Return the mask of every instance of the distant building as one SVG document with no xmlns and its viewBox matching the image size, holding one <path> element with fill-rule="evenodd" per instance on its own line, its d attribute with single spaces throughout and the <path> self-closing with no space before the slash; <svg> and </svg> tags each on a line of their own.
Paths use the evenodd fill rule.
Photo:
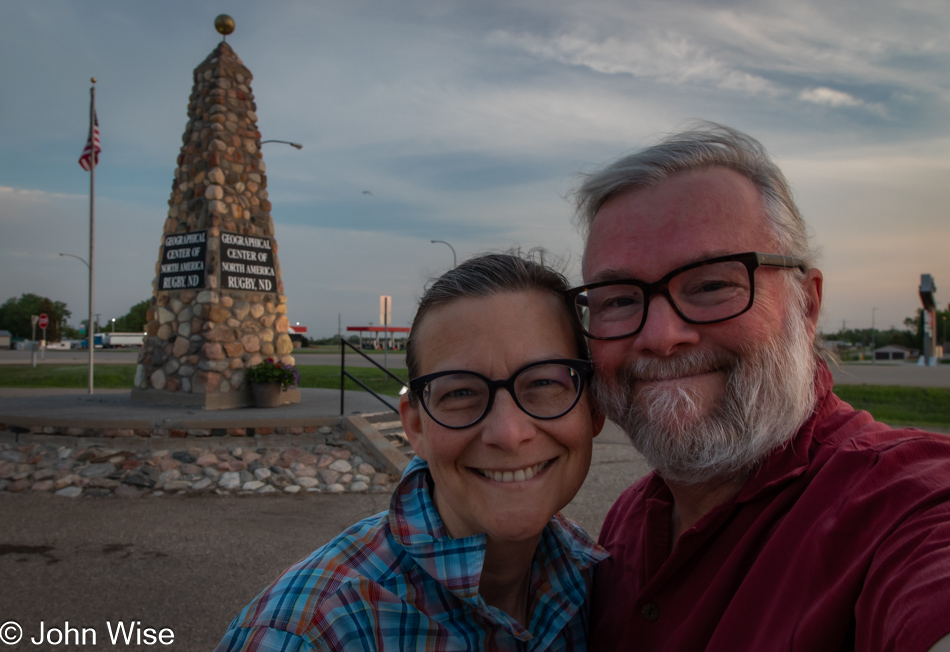
<svg viewBox="0 0 950 652">
<path fill-rule="evenodd" d="M 295 347 L 309 347 L 309 342 L 307 336 L 308 327 L 298 324 L 294 326 L 289 326 L 288 331 L 289 336 Z"/>
<path fill-rule="evenodd" d="M 5 349 L 9 349 L 11 346 L 11 341 L 12 335 L 9 331 L 5 330 L 0 330 L 0 348 Z"/>
<path fill-rule="evenodd" d="M 913 351 L 909 348 L 897 345 L 890 345 L 881 347 L 874 350 L 874 360 L 906 360 L 913 355 Z"/>
</svg>

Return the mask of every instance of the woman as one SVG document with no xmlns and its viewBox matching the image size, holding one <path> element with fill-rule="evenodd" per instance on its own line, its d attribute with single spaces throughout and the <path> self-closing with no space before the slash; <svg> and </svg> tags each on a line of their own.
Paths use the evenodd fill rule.
<svg viewBox="0 0 950 652">
<path fill-rule="evenodd" d="M 470 260 L 442 276 L 424 293 L 405 349 L 411 392 L 400 400 L 400 417 L 416 455 L 394 492 L 389 511 L 361 521 L 282 575 L 235 619 L 218 650 L 586 650 L 587 622 L 586 600 L 595 563 L 607 556 L 580 528 L 557 514 L 575 496 L 589 469 L 593 440 L 605 422 L 592 408 L 585 388 L 590 372 L 584 336 L 561 294 L 567 287 L 563 276 L 521 256 L 494 253 Z"/>
</svg>

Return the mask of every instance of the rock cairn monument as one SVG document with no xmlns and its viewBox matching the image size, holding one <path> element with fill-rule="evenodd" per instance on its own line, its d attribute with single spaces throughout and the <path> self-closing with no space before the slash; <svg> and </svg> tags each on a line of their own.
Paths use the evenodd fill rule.
<svg viewBox="0 0 950 652">
<path fill-rule="evenodd" d="M 194 71 L 194 84 L 188 107 L 188 120 L 179 154 L 153 282 L 153 303 L 149 310 L 145 341 L 139 355 L 132 394 L 133 401 L 199 406 L 214 410 L 251 405 L 251 395 L 245 377 L 246 369 L 270 357 L 293 365 L 292 348 L 268 192 L 250 72 L 224 39 Z M 214 26 L 225 36 L 233 31 L 234 23 L 228 16 L 218 16 Z M 283 402 L 299 402 L 299 390 L 290 390 Z"/>
</svg>

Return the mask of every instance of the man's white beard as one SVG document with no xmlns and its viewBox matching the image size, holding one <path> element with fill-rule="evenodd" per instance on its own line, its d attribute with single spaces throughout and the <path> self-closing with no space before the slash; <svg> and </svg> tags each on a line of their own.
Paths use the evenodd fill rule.
<svg viewBox="0 0 950 652">
<path fill-rule="evenodd" d="M 697 351 L 669 359 L 641 358 L 620 369 L 613 384 L 595 375 L 593 393 L 602 411 L 623 429 L 656 472 L 667 481 L 688 484 L 740 478 L 775 449 L 787 443 L 811 414 L 815 403 L 814 386 L 815 359 L 801 314 L 791 310 L 781 335 L 739 355 L 723 352 Z M 704 417 L 702 399 L 693 387 L 679 387 L 674 383 L 637 388 L 638 379 L 672 378 L 715 370 L 726 375 L 725 393 Z"/>
</svg>

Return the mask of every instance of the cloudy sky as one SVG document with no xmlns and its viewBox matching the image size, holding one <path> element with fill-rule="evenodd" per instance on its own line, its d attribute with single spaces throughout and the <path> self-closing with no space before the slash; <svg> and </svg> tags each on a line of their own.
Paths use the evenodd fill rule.
<svg viewBox="0 0 950 652">
<path fill-rule="evenodd" d="M 482 251 L 541 246 L 566 259 L 572 280 L 578 280 L 580 240 L 570 223 L 569 194 L 579 175 L 700 118 L 723 122 L 758 137 L 779 161 L 821 246 L 825 286 L 824 330 L 852 327 L 897 327 L 921 305 L 916 294 L 922 272 L 934 275 L 941 305 L 950 300 L 950 88 L 950 7 L 945 0 L 750 1 L 746 0 L 576 2 L 545 0 L 282 2 L 0 1 L 0 301 L 29 291 L 68 303 L 75 324 L 88 313 L 86 267 L 59 252 L 88 257 L 89 175 L 76 164 L 88 131 L 89 77 L 97 76 L 97 105 L 104 151 L 96 173 L 96 311 L 104 324 L 150 294 L 194 69 L 219 41 L 212 19 L 225 11 L 238 23 L 228 41 L 252 72 L 262 137 L 304 143 L 301 152 L 278 143 L 263 146 L 290 317 L 319 337 L 336 333 L 339 315 L 344 327 L 379 322 L 379 294 L 393 295 L 393 325 L 409 325 L 422 284 L 453 264 L 449 241 L 461 259 Z"/>
</svg>

